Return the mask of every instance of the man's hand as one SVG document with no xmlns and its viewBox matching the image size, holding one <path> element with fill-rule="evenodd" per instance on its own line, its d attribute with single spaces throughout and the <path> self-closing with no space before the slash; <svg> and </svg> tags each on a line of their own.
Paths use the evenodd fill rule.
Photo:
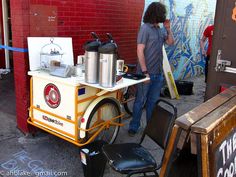
<svg viewBox="0 0 236 177">
<path fill-rule="evenodd" d="M 203 49 L 202 51 L 202 55 L 206 57 L 207 55 L 206 50 Z"/>
<path fill-rule="evenodd" d="M 206 57 L 207 55 L 206 50 L 203 48 L 205 47 L 204 44 L 206 41 L 207 37 L 203 35 L 200 41 L 200 46 L 202 55 Z"/>
<path fill-rule="evenodd" d="M 167 31 L 169 31 L 171 26 L 169 18 L 168 20 L 167 18 L 163 24 Z"/>
<path fill-rule="evenodd" d="M 147 72 L 147 74 L 145 74 L 146 78 L 150 78 L 150 76 Z M 148 80 L 143 83 L 147 84 L 150 83 L 150 80 Z"/>
</svg>

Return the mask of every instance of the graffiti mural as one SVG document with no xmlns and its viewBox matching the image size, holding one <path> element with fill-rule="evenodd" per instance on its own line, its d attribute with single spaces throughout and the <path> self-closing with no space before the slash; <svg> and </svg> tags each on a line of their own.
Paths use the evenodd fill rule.
<svg viewBox="0 0 236 177">
<path fill-rule="evenodd" d="M 172 30 L 175 40 L 175 46 L 166 46 L 168 56 L 173 72 L 175 79 L 181 79 L 198 75 L 202 74 L 204 72 L 205 60 L 201 54 L 200 47 L 200 40 L 202 36 L 204 30 L 209 24 L 213 24 L 214 17 L 216 5 L 216 0 L 190 0 L 186 1 L 182 0 L 161 0 L 160 2 L 164 3 L 168 9 L 168 17 L 171 21 L 172 26 Z M 145 0 L 145 10 L 147 7 L 154 0 Z"/>
</svg>

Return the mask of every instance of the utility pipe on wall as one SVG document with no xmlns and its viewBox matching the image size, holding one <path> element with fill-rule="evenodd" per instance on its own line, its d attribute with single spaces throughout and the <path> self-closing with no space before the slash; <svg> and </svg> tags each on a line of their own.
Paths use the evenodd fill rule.
<svg viewBox="0 0 236 177">
<path fill-rule="evenodd" d="M 3 21 L 3 26 L 4 40 L 4 44 L 5 46 L 9 46 L 9 35 L 8 20 L 8 9 L 6 0 L 2 0 L 2 5 Z M 9 54 L 9 50 L 5 49 L 5 65 L 6 69 L 10 69 Z"/>
</svg>

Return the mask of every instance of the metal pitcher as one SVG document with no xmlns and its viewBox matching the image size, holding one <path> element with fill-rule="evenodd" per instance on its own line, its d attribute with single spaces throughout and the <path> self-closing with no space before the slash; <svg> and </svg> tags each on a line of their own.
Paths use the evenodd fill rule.
<svg viewBox="0 0 236 177">
<path fill-rule="evenodd" d="M 98 83 L 98 78 L 99 72 L 98 74 L 99 65 L 99 61 L 98 63 L 99 58 L 98 49 L 101 44 L 101 43 L 96 33 L 92 32 L 91 34 L 95 40 L 91 41 L 89 41 L 84 45 L 85 53 L 85 82 L 93 84 Z"/>
<path fill-rule="evenodd" d="M 98 50 L 99 52 L 99 63 L 100 61 L 99 70 L 99 85 L 103 87 L 114 87 L 116 82 L 116 70 L 117 52 L 117 46 L 112 37 L 111 34 L 107 33 L 109 40 L 108 42 L 104 43 L 100 46 Z"/>
</svg>

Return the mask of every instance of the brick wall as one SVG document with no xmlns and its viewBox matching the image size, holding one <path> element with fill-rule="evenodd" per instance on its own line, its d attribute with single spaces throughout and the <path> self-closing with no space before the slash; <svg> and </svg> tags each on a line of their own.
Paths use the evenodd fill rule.
<svg viewBox="0 0 236 177">
<path fill-rule="evenodd" d="M 27 76 L 27 72 L 29 67 L 28 64 L 28 53 L 13 52 L 14 72 L 15 83 L 16 103 L 17 124 L 20 129 L 25 132 L 29 130 L 28 129 L 26 121 L 28 117 L 29 97 L 29 79 Z M 11 12 L 12 34 L 13 44 L 11 44 L 15 47 L 22 48 L 27 48 L 26 37 L 29 36 L 29 25 L 28 14 L 29 4 L 27 0 L 12 0 L 14 1 L 10 1 Z"/>
<path fill-rule="evenodd" d="M 48 14 L 50 10 L 55 12 L 56 19 L 57 23 L 56 29 L 52 31 L 46 30 L 50 33 L 45 34 L 45 29 L 41 28 L 39 32 L 35 34 L 35 31 L 30 31 L 31 36 L 55 36 L 73 37 L 73 45 L 75 57 L 79 54 L 83 54 L 84 52 L 82 46 L 84 42 L 91 39 L 90 32 L 94 31 L 104 40 L 106 40 L 105 33 L 110 32 L 113 36 L 119 47 L 119 52 L 122 58 L 130 62 L 136 62 L 136 40 L 137 32 L 139 28 L 141 20 L 142 13 L 144 5 L 144 0 L 86 0 L 88 1 L 80 0 L 76 1 L 70 0 L 31 0 L 30 5 L 31 9 L 35 6 L 43 6 L 44 11 L 48 12 L 40 12 Z M 51 27 L 56 28 L 52 24 Z M 46 25 L 43 27 L 47 28 Z M 42 19 L 46 19 L 42 17 Z M 50 23 L 43 23 L 48 24 Z"/>
<path fill-rule="evenodd" d="M 95 31 L 100 36 L 102 40 L 106 40 L 105 33 L 112 33 L 114 39 L 118 44 L 120 56 L 127 62 L 136 62 L 136 37 L 141 21 L 142 14 L 144 6 L 144 0 L 11 0 L 10 2 L 12 22 L 12 38 L 14 47 L 27 48 L 27 36 L 49 36 L 72 37 L 73 43 L 74 57 L 84 53 L 82 46 L 84 42 L 91 39 L 90 32 Z M 27 72 L 29 68 L 27 53 L 21 53 L 13 52 L 16 99 L 17 111 L 17 123 L 19 128 L 24 132 L 28 132 L 26 120 L 28 116 L 29 98 L 29 79 L 27 75 Z"/>
<path fill-rule="evenodd" d="M 58 7 L 58 11 L 63 13 L 59 15 L 58 20 L 60 25 L 58 32 L 59 36 L 66 36 L 71 35 L 75 39 L 73 43 L 76 55 L 78 53 L 82 54 L 83 52 L 82 45 L 90 36 L 89 32 L 93 31 L 97 32 L 99 36 L 103 39 L 105 39 L 104 33 L 111 32 L 113 36 L 119 47 L 119 52 L 121 57 L 127 61 L 136 62 L 136 40 L 137 32 L 139 28 L 144 4 L 143 0 L 118 0 L 120 1 L 112 0 L 114 1 L 108 0 L 102 1 L 97 0 L 93 1 L 89 1 L 73 2 L 68 2 Z M 70 30 L 65 30 L 66 26 L 70 26 Z M 68 18 L 69 16 L 69 20 L 64 20 Z"/>
</svg>

